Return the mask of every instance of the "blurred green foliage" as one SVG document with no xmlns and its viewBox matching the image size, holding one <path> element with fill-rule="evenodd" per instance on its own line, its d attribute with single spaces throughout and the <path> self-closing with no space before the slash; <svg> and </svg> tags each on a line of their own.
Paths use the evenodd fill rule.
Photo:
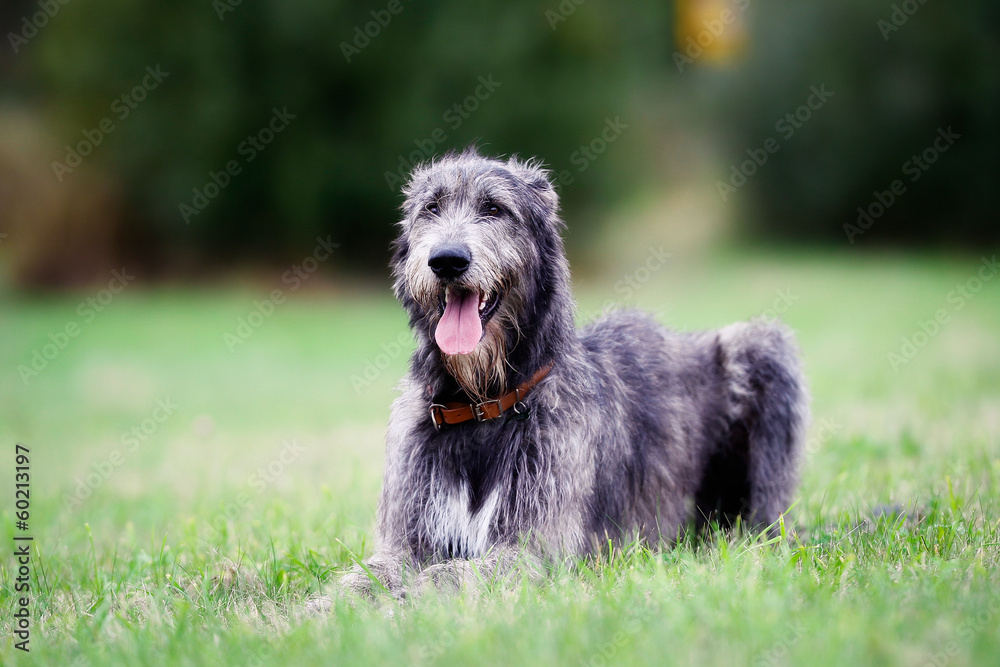
<svg viewBox="0 0 1000 667">
<path fill-rule="evenodd" d="M 118 0 L 99 0 L 79 8 L 69 4 L 42 34 L 36 72 L 52 95 L 67 144 L 108 114 L 111 102 L 140 82 L 146 66 L 159 64 L 169 75 L 99 152 L 125 177 L 143 221 L 151 223 L 162 241 L 216 255 L 301 253 L 327 232 L 352 251 L 349 260 L 384 259 L 400 199 L 397 174 L 419 160 L 477 141 L 490 153 L 542 156 L 555 167 L 570 169 L 569 155 L 601 130 L 605 117 L 621 114 L 630 90 L 649 77 L 650 59 L 668 63 L 672 19 L 669 5 L 646 3 L 641 7 L 583 6 L 552 30 L 542 5 L 526 2 L 465 3 L 457 0 L 348 3 L 299 0 L 232 3 L 188 0 L 135 3 Z M 626 178 L 618 169 L 575 173 L 576 204 L 582 206 Z M 242 171 L 186 225 L 180 210 L 234 159 Z M 240 144 L 266 127 L 274 107 L 297 116 L 250 164 Z"/>
<path fill-rule="evenodd" d="M 995 185 L 1000 179 L 1000 6 L 987 0 L 870 2 L 866 0 L 788 4 L 761 3 L 751 15 L 751 52 L 737 67 L 710 76 L 718 91 L 717 127 L 723 134 L 723 151 L 737 167 L 770 136 L 781 146 L 732 198 L 746 205 L 749 221 L 769 238 L 814 239 L 841 243 L 910 242 L 955 245 L 983 244 L 1000 240 Z M 811 86 L 825 86 L 833 95 L 818 109 L 799 115 L 800 127 L 782 122 L 808 101 Z M 946 151 L 935 156 L 932 148 L 941 128 L 961 135 Z M 845 232 L 844 225 L 857 225 L 860 206 L 873 217 L 862 237 Z M 901 195 L 886 196 L 895 180 Z M 733 175 L 729 161 L 724 179 Z M 879 217 L 879 200 L 887 204 Z"/>
<path fill-rule="evenodd" d="M 108 117 L 116 126 L 87 160 L 117 174 L 127 195 L 127 230 L 150 253 L 163 257 L 266 257 L 276 261 L 300 256 L 328 234 L 349 250 L 342 262 L 383 267 L 399 200 L 398 181 L 415 161 L 478 141 L 488 153 L 538 155 L 558 173 L 575 235 L 592 225 L 608 207 L 639 187 L 658 188 L 671 181 L 661 164 L 686 164 L 685 146 L 670 137 L 700 137 L 715 166 L 713 191 L 773 136 L 781 147 L 728 197 L 749 229 L 767 237 L 847 243 L 845 228 L 898 178 L 907 188 L 864 234 L 862 242 L 899 241 L 982 243 L 1000 239 L 991 189 L 1000 175 L 994 153 L 1000 146 L 1000 55 L 997 7 L 986 0 L 901 3 L 827 0 L 796 5 L 738 0 L 720 3 L 745 20 L 746 48 L 726 63 L 696 61 L 679 72 L 673 3 L 525 2 L 439 0 L 348 2 L 201 0 L 152 1 L 96 0 L 65 5 L 0 75 L 48 114 L 60 145 L 75 146 Z M 933 144 L 938 128 L 951 127 L 962 138 L 914 183 L 904 171 L 904 163 Z M 632 128 L 595 165 L 578 154 L 618 115 Z M 812 86 L 824 86 L 834 94 L 789 136 L 777 124 L 807 101 Z M 113 105 L 157 66 L 169 74 L 123 119 Z M 267 127 L 277 109 L 295 117 L 265 145 Z M 29 16 L 36 6 L 20 1 L 21 15 L 8 6 L 7 17 Z"/>
</svg>

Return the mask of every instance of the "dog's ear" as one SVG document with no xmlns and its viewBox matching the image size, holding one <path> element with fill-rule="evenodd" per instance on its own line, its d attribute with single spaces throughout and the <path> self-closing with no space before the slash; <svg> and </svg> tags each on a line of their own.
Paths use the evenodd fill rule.
<svg viewBox="0 0 1000 667">
<path fill-rule="evenodd" d="M 542 166 L 541 162 L 535 158 L 523 162 L 513 155 L 508 161 L 507 166 L 510 171 L 520 178 L 548 209 L 549 215 L 555 215 L 559 208 L 559 198 L 552 184 L 550 171 Z"/>
</svg>

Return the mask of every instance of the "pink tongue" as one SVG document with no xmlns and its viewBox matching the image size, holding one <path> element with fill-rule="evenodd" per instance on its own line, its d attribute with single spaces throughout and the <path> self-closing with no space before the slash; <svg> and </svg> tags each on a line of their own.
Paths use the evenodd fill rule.
<svg viewBox="0 0 1000 667">
<path fill-rule="evenodd" d="M 453 355 L 470 353 L 476 347 L 483 335 L 482 325 L 479 314 L 479 294 L 475 292 L 460 294 L 456 292 L 450 292 L 444 313 L 436 328 L 435 339 L 440 349 L 446 354 Z"/>
</svg>

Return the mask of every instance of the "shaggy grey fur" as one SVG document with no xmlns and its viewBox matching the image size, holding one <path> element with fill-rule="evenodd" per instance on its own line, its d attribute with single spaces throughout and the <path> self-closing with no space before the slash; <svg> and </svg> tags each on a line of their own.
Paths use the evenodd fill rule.
<svg viewBox="0 0 1000 667">
<path fill-rule="evenodd" d="M 390 591 L 400 596 L 411 583 L 417 587 L 458 583 L 508 569 L 523 549 L 538 559 L 589 553 L 605 543 L 639 535 L 650 542 L 673 541 L 686 526 L 716 520 L 726 525 L 737 517 L 759 529 L 773 524 L 792 502 L 807 411 L 807 395 L 791 333 L 780 325 L 755 320 L 701 333 L 674 333 L 640 312 L 615 311 L 577 331 L 557 198 L 546 171 L 531 161 L 486 159 L 471 149 L 416 168 L 405 190 L 404 215 L 392 262 L 395 294 L 408 313 L 418 345 L 393 407 L 388 430 L 384 482 L 377 513 L 376 548 L 365 567 Z M 434 426 L 429 416 L 429 404 L 497 397 L 552 362 L 552 370 L 527 397 L 528 419 L 516 419 L 510 412 L 493 421 Z M 435 340 L 447 289 L 479 293 L 487 316 L 481 341 L 470 354 L 445 355 Z M 471 259 L 462 275 L 441 278 L 427 265 L 431 257 L 448 247 L 461 247 Z M 369 591 L 375 582 L 358 568 L 342 582 L 359 593 Z"/>
</svg>

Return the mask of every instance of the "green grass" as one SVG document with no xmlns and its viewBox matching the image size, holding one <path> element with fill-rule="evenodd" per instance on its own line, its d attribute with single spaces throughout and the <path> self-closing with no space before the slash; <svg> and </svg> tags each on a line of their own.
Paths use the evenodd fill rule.
<svg viewBox="0 0 1000 667">
<path fill-rule="evenodd" d="M 302 614 L 305 598 L 333 584 L 355 554 L 369 554 L 382 461 L 382 436 L 395 383 L 405 370 L 407 351 L 392 348 L 406 321 L 386 290 L 362 294 L 318 292 L 296 293 L 231 354 L 222 337 L 272 287 L 210 290 L 129 287 L 25 387 L 16 369 L 76 315 L 76 304 L 89 294 L 39 300 L 0 293 L 0 363 L 3 520 L 0 524 L 4 552 L 13 548 L 13 443 L 31 448 L 33 628 L 30 657 L 12 648 L 15 567 L 9 555 L 0 560 L 0 663 L 71 665 L 528 664 L 994 665 L 1000 658 L 1000 280 L 989 282 L 907 363 L 894 371 L 886 357 L 947 302 L 948 292 L 974 275 L 979 260 L 918 257 L 760 254 L 678 260 L 652 275 L 632 299 L 675 328 L 713 327 L 760 313 L 785 289 L 795 298 L 782 317 L 798 331 L 812 392 L 814 419 L 798 502 L 787 517 L 787 538 L 773 543 L 725 536 L 664 551 L 627 546 L 586 561 L 562 564 L 543 582 L 488 586 L 483 596 L 427 597 L 401 607 L 337 604 L 327 618 Z M 586 279 L 577 286 L 582 315 L 599 311 L 630 266 Z M 122 435 L 153 416 L 157 398 L 171 400 L 178 408 L 130 452 Z M 910 521 L 868 521 L 881 503 L 914 508 Z M 102 464 L 111 472 L 77 505 L 65 501 Z"/>
</svg>

